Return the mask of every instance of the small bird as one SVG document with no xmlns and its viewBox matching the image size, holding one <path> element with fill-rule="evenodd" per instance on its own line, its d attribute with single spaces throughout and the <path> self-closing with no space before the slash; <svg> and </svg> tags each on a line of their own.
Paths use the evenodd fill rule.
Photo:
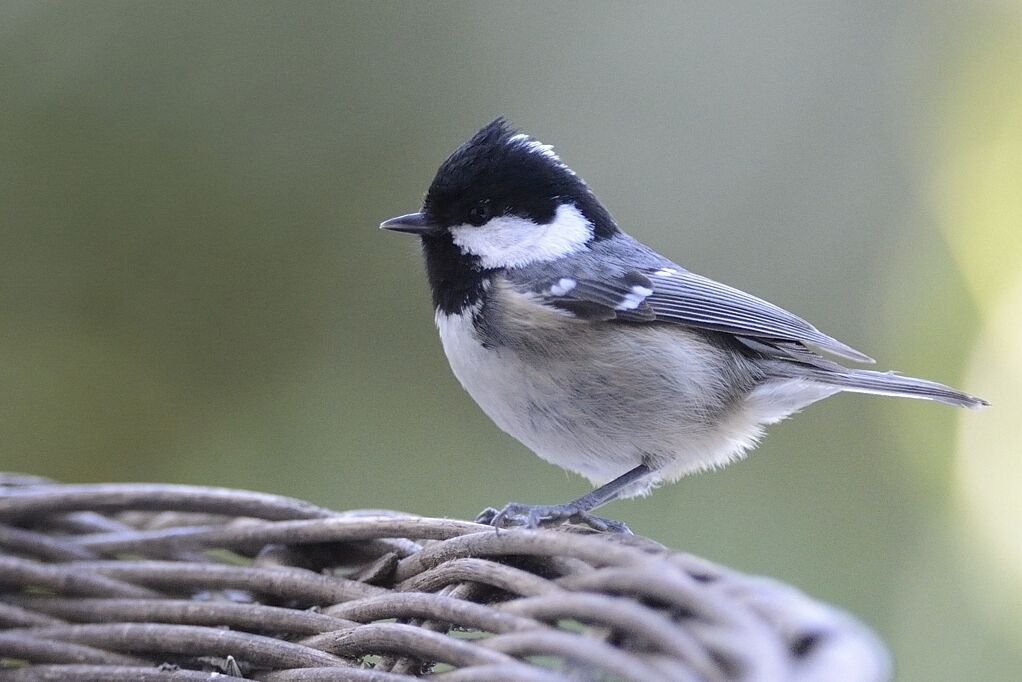
<svg viewBox="0 0 1022 682">
<path fill-rule="evenodd" d="M 933 381 L 842 366 L 821 353 L 868 364 L 873 360 L 778 306 L 685 269 L 624 233 L 585 183 L 552 149 L 496 118 L 445 159 L 428 189 L 421 211 L 386 220 L 380 228 L 420 236 L 440 340 L 456 378 L 496 425 L 549 462 L 582 475 L 599 487 L 569 503 L 552 505 L 507 504 L 501 510 L 485 509 L 476 520 L 499 527 L 552 525 L 572 521 L 600 530 L 627 531 L 625 524 L 595 516 L 590 512 L 614 499 L 648 494 L 657 485 L 737 460 L 762 437 L 764 426 L 781 420 L 812 403 L 842 391 L 926 399 L 974 409 L 987 402 Z"/>
</svg>

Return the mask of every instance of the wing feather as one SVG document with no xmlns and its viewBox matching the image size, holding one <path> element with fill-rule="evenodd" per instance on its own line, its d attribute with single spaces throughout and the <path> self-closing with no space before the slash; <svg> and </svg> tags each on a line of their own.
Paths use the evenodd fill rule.
<svg viewBox="0 0 1022 682">
<path fill-rule="evenodd" d="M 873 363 L 868 356 L 825 334 L 803 319 L 769 302 L 713 280 L 675 266 L 656 269 L 640 268 L 603 272 L 600 277 L 583 278 L 577 275 L 531 280 L 530 289 L 541 297 L 544 303 L 591 321 L 666 322 L 732 334 L 742 339 L 758 339 L 761 345 L 806 344 L 850 360 Z M 790 351 L 782 351 L 783 355 L 792 356 Z"/>
<path fill-rule="evenodd" d="M 874 362 L 868 356 L 825 334 L 801 318 L 773 304 L 729 286 L 699 275 L 678 269 L 663 269 L 648 275 L 654 292 L 645 300 L 652 307 L 658 319 L 665 319 L 688 325 L 752 337 L 803 342 L 845 358 L 860 362 Z"/>
</svg>

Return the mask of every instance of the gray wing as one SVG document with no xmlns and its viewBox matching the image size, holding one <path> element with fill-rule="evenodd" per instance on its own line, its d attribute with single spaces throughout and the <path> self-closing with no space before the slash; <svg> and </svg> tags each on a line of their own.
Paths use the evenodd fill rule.
<svg viewBox="0 0 1022 682">
<path fill-rule="evenodd" d="M 805 343 L 845 358 L 860 362 L 873 363 L 872 358 L 821 332 L 805 320 L 769 302 L 697 274 L 670 268 L 665 268 L 649 275 L 653 291 L 646 300 L 656 313 L 657 319 L 666 319 L 693 326 L 731 333 L 739 336 Z"/>
<path fill-rule="evenodd" d="M 868 356 L 823 333 L 801 318 L 762 299 L 675 266 L 653 270 L 640 268 L 612 273 L 604 271 L 597 280 L 567 275 L 533 282 L 543 302 L 585 319 L 639 322 L 661 321 L 733 334 L 752 348 L 792 357 L 800 354 L 797 344 L 806 344 L 854 361 L 873 362 Z"/>
</svg>

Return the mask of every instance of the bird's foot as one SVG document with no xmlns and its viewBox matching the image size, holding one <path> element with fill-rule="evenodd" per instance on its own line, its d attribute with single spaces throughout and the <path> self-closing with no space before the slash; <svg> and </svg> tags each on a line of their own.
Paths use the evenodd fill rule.
<svg viewBox="0 0 1022 682">
<path fill-rule="evenodd" d="M 595 530 L 631 534 L 632 532 L 625 523 L 593 515 L 578 505 L 570 502 L 556 505 L 531 505 L 512 502 L 499 509 L 487 508 L 476 517 L 475 522 L 491 525 L 498 529 L 518 526 L 532 529 L 559 525 L 570 522 L 586 525 Z"/>
</svg>

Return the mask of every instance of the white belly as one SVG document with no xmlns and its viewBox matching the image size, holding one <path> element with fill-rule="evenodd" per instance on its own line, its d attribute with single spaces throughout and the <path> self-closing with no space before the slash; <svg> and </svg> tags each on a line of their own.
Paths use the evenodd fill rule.
<svg viewBox="0 0 1022 682">
<path fill-rule="evenodd" d="M 762 425 L 783 417 L 776 409 L 767 410 L 758 388 L 725 404 L 714 402 L 724 357 L 721 350 L 706 342 L 704 337 L 673 326 L 596 325 L 571 322 L 574 332 L 561 329 L 552 337 L 565 346 L 563 354 L 546 341 L 548 352 L 538 356 L 515 347 L 514 342 L 485 349 L 473 327 L 471 311 L 460 315 L 436 315 L 443 346 L 455 376 L 482 409 L 501 428 L 548 461 L 581 474 L 601 485 L 643 462 L 659 470 L 646 485 L 637 487 L 631 494 L 642 494 L 661 480 L 674 480 L 692 471 L 721 466 L 740 456 L 762 434 Z M 528 328 L 502 331 L 527 335 L 528 341 L 543 345 L 544 325 L 530 319 Z M 780 411 L 787 413 L 826 395 L 813 388 Z M 599 355 L 580 358 L 571 348 L 595 348 Z"/>
</svg>

